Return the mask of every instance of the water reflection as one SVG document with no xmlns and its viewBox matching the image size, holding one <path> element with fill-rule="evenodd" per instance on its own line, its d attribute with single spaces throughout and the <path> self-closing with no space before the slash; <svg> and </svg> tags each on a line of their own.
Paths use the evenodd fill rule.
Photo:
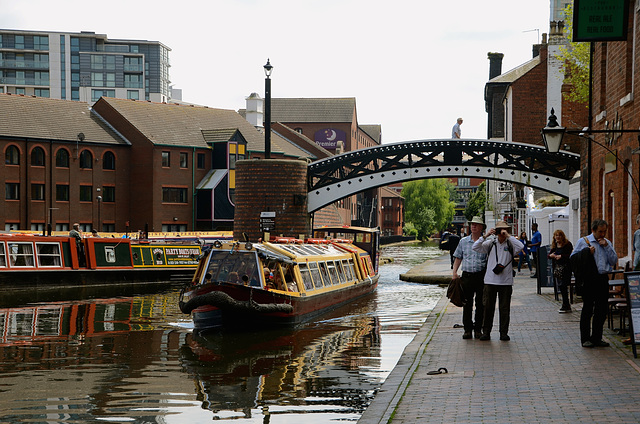
<svg viewBox="0 0 640 424">
<path fill-rule="evenodd" d="M 442 292 L 441 288 L 398 282 L 397 275 L 439 251 L 430 247 L 385 249 L 384 256 L 394 256 L 397 262 L 382 266 L 379 290 L 373 295 L 355 302 L 298 329 L 235 333 L 191 334 L 191 322 L 177 310 L 177 291 L 81 301 L 44 303 L 0 309 L 0 408 L 3 422 L 85 422 L 92 421 L 157 423 L 186 423 L 216 420 L 265 423 L 277 414 L 277 422 L 325 423 L 331 421 L 357 421 Z"/>
</svg>

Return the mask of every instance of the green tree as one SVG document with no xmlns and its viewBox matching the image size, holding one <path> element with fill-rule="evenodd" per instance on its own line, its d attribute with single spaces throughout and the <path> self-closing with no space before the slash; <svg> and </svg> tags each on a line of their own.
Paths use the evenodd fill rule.
<svg viewBox="0 0 640 424">
<path fill-rule="evenodd" d="M 572 89 L 563 93 L 567 100 L 587 106 L 589 95 L 589 68 L 590 64 L 589 55 L 589 42 L 574 42 L 570 41 L 567 45 L 560 46 L 560 54 L 556 57 L 563 62 L 561 68 L 565 76 L 565 82 L 571 85 Z M 564 10 L 565 21 L 564 32 L 569 40 L 572 35 L 573 31 L 573 4 L 569 4 Z"/>
<path fill-rule="evenodd" d="M 476 192 L 471 195 L 468 201 L 464 212 L 465 218 L 469 221 L 475 216 L 484 217 L 485 208 L 487 203 L 486 182 L 487 181 L 483 181 L 478 187 Z"/>
<path fill-rule="evenodd" d="M 426 180 L 411 181 L 403 184 L 402 196 L 405 198 L 405 221 L 412 223 L 417 230 L 419 238 L 423 238 L 427 235 L 436 231 L 444 229 L 451 223 L 454 213 L 455 203 L 450 200 L 452 183 L 446 179 L 424 179 Z"/>
</svg>

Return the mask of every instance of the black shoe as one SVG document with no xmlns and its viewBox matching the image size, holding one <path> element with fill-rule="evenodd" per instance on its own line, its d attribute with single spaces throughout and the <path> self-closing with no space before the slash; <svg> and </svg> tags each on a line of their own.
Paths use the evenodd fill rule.
<svg viewBox="0 0 640 424">
<path fill-rule="evenodd" d="M 594 343 L 593 343 L 590 341 L 586 341 L 582 343 L 582 347 L 588 348 L 592 348 L 595 347 Z"/>
<path fill-rule="evenodd" d="M 510 339 L 510 337 L 506 334 L 502 335 L 500 337 L 501 342 L 502 341 L 509 341 Z"/>
<path fill-rule="evenodd" d="M 490 340 L 490 335 L 485 333 L 480 336 L 479 340 L 483 341 L 487 341 Z"/>
<path fill-rule="evenodd" d="M 472 337 L 472 333 L 469 331 L 465 331 L 462 337 L 464 339 L 471 339 Z"/>
<path fill-rule="evenodd" d="M 563 307 L 558 310 L 559 313 L 570 313 L 572 311 L 570 307 L 566 308 Z"/>
<path fill-rule="evenodd" d="M 531 275 L 530 278 L 537 278 L 537 274 L 533 274 L 535 275 Z"/>
<path fill-rule="evenodd" d="M 609 343 L 602 340 L 598 340 L 600 341 L 592 342 L 592 343 L 594 346 L 599 347 L 609 347 L 610 345 Z"/>
<path fill-rule="evenodd" d="M 480 331 L 474 331 L 474 338 L 476 339 L 480 339 L 482 335 L 482 332 Z"/>
</svg>

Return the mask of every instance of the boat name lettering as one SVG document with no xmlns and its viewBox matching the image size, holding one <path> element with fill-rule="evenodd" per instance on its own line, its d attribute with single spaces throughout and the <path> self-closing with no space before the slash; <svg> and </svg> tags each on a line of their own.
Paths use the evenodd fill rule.
<svg viewBox="0 0 640 424">
<path fill-rule="evenodd" d="M 166 254 L 168 255 L 189 256 L 192 254 L 196 254 L 196 255 L 200 254 L 198 249 L 178 248 L 169 248 L 171 249 L 166 249 Z"/>
</svg>

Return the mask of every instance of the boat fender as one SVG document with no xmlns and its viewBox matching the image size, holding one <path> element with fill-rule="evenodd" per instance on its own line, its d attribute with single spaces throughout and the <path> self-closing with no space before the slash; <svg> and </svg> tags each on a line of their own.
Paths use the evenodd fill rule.
<svg viewBox="0 0 640 424">
<path fill-rule="evenodd" d="M 208 305 L 214 306 L 223 309 L 232 309 L 240 311 L 255 312 L 263 313 L 268 312 L 278 312 L 289 313 L 293 312 L 293 306 L 289 304 L 280 304 L 276 303 L 264 304 L 260 304 L 252 300 L 248 301 L 237 301 L 225 293 L 217 291 L 194 297 L 187 302 L 180 300 L 179 305 L 180 310 L 185 314 L 189 314 L 195 309 L 201 306 Z"/>
</svg>

